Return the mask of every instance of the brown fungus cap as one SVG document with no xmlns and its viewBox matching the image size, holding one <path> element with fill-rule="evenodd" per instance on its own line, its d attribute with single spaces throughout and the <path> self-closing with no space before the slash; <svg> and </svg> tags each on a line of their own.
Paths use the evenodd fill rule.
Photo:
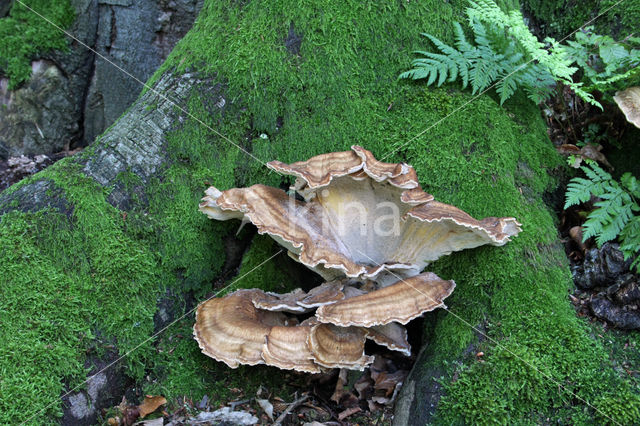
<svg viewBox="0 0 640 426">
<path fill-rule="evenodd" d="M 225 363 L 232 368 L 237 368 L 239 364 L 255 365 L 264 363 L 261 355 L 266 336 L 270 333 L 272 326 L 283 326 L 287 324 L 287 317 L 281 313 L 258 310 L 254 307 L 252 299 L 257 296 L 264 294 L 261 290 L 239 290 L 223 298 L 214 298 L 201 303 L 196 310 L 196 322 L 194 326 L 194 335 L 203 353 L 217 360 Z"/>
<path fill-rule="evenodd" d="M 314 324 L 311 329 L 308 341 L 308 345 L 314 357 L 315 363 L 328 368 L 342 368 L 364 370 L 365 367 L 372 363 L 374 358 L 364 354 L 364 347 L 367 333 L 364 329 L 356 327 L 341 327 L 330 324 Z"/>
<path fill-rule="evenodd" d="M 280 368 L 311 373 L 320 373 L 322 370 L 320 366 L 313 361 L 314 357 L 307 344 L 312 326 L 308 324 L 301 324 L 293 327 L 274 326 L 267 337 L 262 353 L 262 356 L 266 364 Z"/>
<path fill-rule="evenodd" d="M 329 323 L 345 327 L 354 326 L 369 327 L 388 324 L 393 321 L 404 324 L 428 311 L 444 306 L 443 300 L 450 295 L 455 287 L 455 282 L 443 280 L 433 273 L 429 272 L 398 281 L 394 284 L 363 295 L 345 299 L 330 305 L 321 306 L 316 312 L 316 318 L 323 323 Z"/>
<path fill-rule="evenodd" d="M 405 277 L 416 275 L 433 261 L 452 252 L 486 244 L 503 245 L 520 232 L 520 224 L 513 218 L 489 218 L 477 220 L 456 207 L 437 202 L 420 188 L 415 170 L 404 163 L 385 163 L 377 161 L 371 152 L 354 145 L 351 151 L 323 154 L 304 161 L 289 164 L 273 161 L 268 166 L 280 172 L 297 176 L 296 189 L 306 201 L 300 201 L 280 190 L 262 185 L 220 191 L 213 187 L 208 189 L 199 208 L 210 217 L 219 220 L 235 218 L 251 221 L 261 234 L 268 234 L 289 251 L 291 256 L 329 280 L 345 276 L 373 280 L 383 286 L 393 281 L 390 275 Z"/>
<path fill-rule="evenodd" d="M 345 298 L 345 294 L 343 290 L 348 280 L 333 280 L 335 281 L 326 282 L 310 290 L 304 298 L 298 302 L 299 305 L 308 308 L 314 308 L 325 305 L 334 303 Z"/>
<path fill-rule="evenodd" d="M 308 312 L 308 309 L 298 304 L 299 301 L 304 299 L 308 294 L 299 288 L 291 292 L 283 294 L 280 294 L 269 292 L 259 295 L 253 299 L 253 303 L 256 308 L 271 311 L 298 313 Z"/>
<path fill-rule="evenodd" d="M 373 340 L 376 344 L 387 347 L 388 349 L 400 352 L 407 356 L 411 356 L 411 347 L 408 341 L 407 329 L 401 324 L 395 322 L 391 322 L 384 325 L 374 326 L 366 329 L 367 331 L 367 338 Z"/>
<path fill-rule="evenodd" d="M 640 129 L 640 86 L 634 86 L 622 91 L 616 92 L 614 99 L 617 104 L 625 116 L 628 121 Z"/>
<path fill-rule="evenodd" d="M 256 308 L 272 311 L 278 311 L 296 313 L 303 313 L 308 312 L 317 307 L 328 304 L 334 303 L 345 298 L 343 289 L 347 280 L 337 280 L 324 283 L 311 289 L 308 293 L 298 288 L 291 292 L 283 294 L 279 294 L 268 292 L 254 297 L 253 303 Z"/>
</svg>

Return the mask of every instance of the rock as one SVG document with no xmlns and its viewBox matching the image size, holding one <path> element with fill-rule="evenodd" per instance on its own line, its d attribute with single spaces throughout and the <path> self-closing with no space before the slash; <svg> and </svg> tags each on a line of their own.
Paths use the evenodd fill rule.
<svg viewBox="0 0 640 426">
<path fill-rule="evenodd" d="M 190 424 L 217 424 L 222 423 L 230 425 L 253 425 L 258 423 L 259 419 L 246 411 L 233 411 L 228 407 L 224 407 L 213 412 L 200 412 L 194 419 L 190 420 Z"/>
<path fill-rule="evenodd" d="M 79 124 L 68 117 L 73 117 L 75 113 L 73 94 L 70 90 L 68 81 L 59 67 L 51 61 L 44 60 L 32 61 L 32 76 L 29 82 L 16 90 L 8 91 L 8 79 L 4 78 L 0 79 L 0 159 L 6 159 L 11 156 L 46 154 L 62 151 L 66 147 L 76 138 L 79 131 Z"/>
<path fill-rule="evenodd" d="M 618 304 L 623 305 L 627 305 L 636 303 L 640 301 L 640 289 L 638 285 L 638 277 L 630 273 L 619 276 L 615 284 L 606 289 L 606 293 L 608 297 Z"/>
<path fill-rule="evenodd" d="M 611 301 L 604 297 L 599 295 L 594 297 L 590 302 L 591 309 L 594 315 L 611 323 L 617 327 L 623 329 L 640 329 L 640 312 L 637 310 L 628 310 L 624 307 L 617 306 Z"/>
<path fill-rule="evenodd" d="M 630 264 L 630 260 L 625 261 L 624 257 L 617 243 L 604 243 L 601 248 L 594 248 L 586 252 L 583 264 L 572 267 L 572 272 L 575 284 L 582 289 L 591 289 L 597 287 L 603 287 L 611 285 L 617 277 L 629 268 Z"/>
</svg>

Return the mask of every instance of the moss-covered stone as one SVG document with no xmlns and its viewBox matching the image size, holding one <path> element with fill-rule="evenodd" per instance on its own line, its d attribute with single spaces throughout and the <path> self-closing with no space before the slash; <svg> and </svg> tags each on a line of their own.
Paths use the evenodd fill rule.
<svg viewBox="0 0 640 426">
<path fill-rule="evenodd" d="M 210 183 L 222 189 L 259 183 L 286 185 L 286 181 L 260 164 L 273 159 L 289 162 L 359 144 L 390 161 L 405 161 L 415 166 L 426 191 L 477 216 L 517 216 L 525 230 L 507 247 L 486 247 L 452 255 L 432 268 L 445 279 L 455 279 L 458 286 L 449 302 L 450 311 L 431 315 L 431 340 L 417 369 L 437 366 L 444 371 L 441 422 L 539 422 L 579 422 L 599 413 L 549 380 L 547 374 L 606 415 L 622 416 L 610 402 L 618 397 L 631 407 L 637 405 L 637 385 L 618 377 L 603 346 L 593 340 L 584 324 L 576 318 L 565 296 L 571 280 L 557 237 L 552 214 L 541 200 L 546 191 L 553 191 L 562 162 L 550 144 L 537 108 L 522 97 L 513 98 L 502 109 L 493 97 L 476 98 L 452 88 L 429 89 L 418 83 L 395 80 L 410 65 L 411 51 L 423 47 L 423 30 L 450 41 L 451 20 L 461 18 L 466 1 L 397 2 L 325 1 L 308 4 L 275 0 L 267 2 L 207 1 L 195 25 L 153 79 L 197 70 L 219 86 L 214 97 L 205 87 L 193 87 L 187 103 L 159 151 L 166 160 L 149 175 L 132 166 L 104 189 L 82 171 L 95 153 L 118 142 L 106 137 L 79 157 L 63 161 L 10 191 L 15 192 L 43 178 L 61 188 L 70 207 L 69 215 L 52 211 L 5 213 L 0 222 L 1 256 L 0 299 L 0 334 L 12 343 L 0 349 L 0 392 L 3 396 L 0 423 L 24 418 L 24 406 L 39 409 L 53 403 L 47 414 L 54 416 L 60 412 L 59 396 L 66 380 L 70 388 L 84 379 L 84 349 L 115 341 L 121 355 L 133 350 L 125 359 L 129 375 L 139 382 L 146 393 L 162 393 L 169 399 L 187 394 L 196 401 L 205 394 L 224 400 L 230 387 L 250 385 L 238 378 L 244 376 L 285 393 L 282 375 L 270 368 L 230 369 L 202 355 L 190 335 L 192 317 L 188 315 L 151 341 L 157 301 L 171 293 L 178 307 L 176 320 L 212 293 L 225 261 L 224 240 L 239 224 L 212 222 L 196 210 L 202 192 Z M 237 286 L 284 285 L 277 267 L 261 263 L 278 251 L 267 237 L 256 237 L 240 267 Z M 464 358 L 463 350 L 476 342 L 476 333 L 469 325 L 482 325 L 494 340 L 481 342 L 486 363 Z M 512 353 L 544 372 L 532 370 Z M 634 420 L 631 409 L 619 419 Z"/>
<path fill-rule="evenodd" d="M 62 31 L 53 27 L 51 23 L 64 31 L 74 20 L 75 12 L 69 0 L 52 1 L 46 0 L 24 0 L 25 4 L 43 17 L 39 16 L 18 2 L 14 2 L 7 17 L 0 18 L 0 65 L 0 73 L 9 77 L 9 88 L 14 88 L 23 82 L 28 80 L 31 75 L 31 61 L 36 54 L 55 49 L 62 50 L 68 47 L 68 42 Z"/>
</svg>

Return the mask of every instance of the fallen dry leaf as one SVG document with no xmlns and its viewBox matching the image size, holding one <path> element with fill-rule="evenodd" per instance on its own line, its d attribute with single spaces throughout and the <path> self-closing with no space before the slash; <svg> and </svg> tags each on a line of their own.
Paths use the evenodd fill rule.
<svg viewBox="0 0 640 426">
<path fill-rule="evenodd" d="M 354 388 L 357 392 L 360 399 L 365 399 L 367 394 L 372 392 L 372 384 L 370 379 L 365 375 L 364 375 L 354 384 Z"/>
<path fill-rule="evenodd" d="M 384 391 L 386 397 L 387 396 L 391 395 L 399 384 L 402 384 L 408 372 L 403 370 L 399 370 L 394 373 L 381 372 L 377 377 L 374 384 L 374 389 Z"/>
<path fill-rule="evenodd" d="M 350 416 L 361 411 L 362 411 L 360 407 L 356 406 L 356 407 L 347 408 L 347 409 L 338 414 L 338 419 L 341 421 Z"/>
<path fill-rule="evenodd" d="M 149 414 L 153 413 L 155 411 L 162 405 L 166 404 L 167 400 L 162 396 L 155 396 L 147 395 L 142 403 L 138 407 L 139 412 L 140 414 L 140 418 L 143 418 Z"/>
<path fill-rule="evenodd" d="M 595 161 L 604 165 L 610 169 L 614 168 L 608 161 L 606 157 L 600 152 L 603 148 L 602 145 L 595 145 L 590 143 L 580 148 L 572 144 L 563 144 L 557 148 L 558 153 L 565 155 L 573 155 L 573 162 L 569 165 L 574 168 L 578 168 L 581 166 L 583 159 L 589 159 Z"/>
<path fill-rule="evenodd" d="M 583 252 L 586 251 L 586 247 L 583 241 L 583 231 L 581 226 L 575 226 L 571 228 L 570 227 L 569 234 L 570 236 L 573 241 L 577 243 L 579 247 Z"/>
</svg>

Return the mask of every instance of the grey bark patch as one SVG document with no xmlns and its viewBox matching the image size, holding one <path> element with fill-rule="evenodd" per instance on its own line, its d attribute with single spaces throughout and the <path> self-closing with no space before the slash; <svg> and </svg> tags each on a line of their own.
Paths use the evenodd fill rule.
<svg viewBox="0 0 640 426">
<path fill-rule="evenodd" d="M 158 81 L 154 87 L 141 96 L 119 120 L 117 125 L 108 130 L 97 144 L 95 151 L 84 167 L 85 173 L 93 178 L 101 185 L 106 186 L 114 184 L 118 174 L 129 171 L 137 175 L 144 182 L 154 175 L 167 160 L 166 149 L 166 134 L 171 128 L 180 111 L 175 107 L 185 103 L 193 87 L 202 81 L 190 73 L 176 78 L 168 72 Z M 166 96 L 170 92 L 171 100 Z"/>
<path fill-rule="evenodd" d="M 103 373 L 99 373 L 87 380 L 87 391 L 73 394 L 68 397 L 68 402 L 69 406 L 67 412 L 68 416 L 72 417 L 71 422 L 75 424 L 81 423 L 85 424 L 89 424 L 93 423 L 97 420 L 96 405 L 100 392 L 104 389 L 107 384 L 107 376 Z"/>
<path fill-rule="evenodd" d="M 118 404 L 125 392 L 126 387 L 131 385 L 131 380 L 125 376 L 123 367 L 117 363 L 110 365 L 119 358 L 117 352 L 111 351 L 101 357 L 90 357 L 85 363 L 85 367 L 91 367 L 91 371 L 81 389 L 72 391 L 69 395 L 63 396 L 63 416 L 61 420 L 61 425 L 86 426 L 97 424 L 99 409 L 114 406 Z"/>
<path fill-rule="evenodd" d="M 434 365 L 432 358 L 434 354 L 429 351 L 428 343 L 421 348 L 416 361 L 399 394 L 394 411 L 393 426 L 410 426 L 431 424 L 435 419 L 439 401 L 444 395 L 444 389 L 438 380 L 446 374 L 445 370 L 441 365 Z M 475 339 L 462 350 L 454 362 L 461 363 L 466 359 L 473 357 L 479 344 L 485 340 L 486 329 L 484 324 L 479 324 L 475 329 Z"/>
<path fill-rule="evenodd" d="M 91 407 L 84 393 L 78 393 L 70 396 L 68 400 L 69 404 L 69 412 L 72 417 L 77 420 L 82 420 L 86 418 L 92 418 L 95 414 L 95 409 Z"/>
<path fill-rule="evenodd" d="M 0 194 L 0 216 L 10 211 L 35 212 L 47 209 L 53 209 L 70 217 L 73 213 L 73 207 L 65 198 L 64 191 L 52 181 L 43 179 L 28 185 L 25 185 L 10 193 L 4 193 Z"/>
<path fill-rule="evenodd" d="M 99 0 L 99 4 L 110 5 L 122 6 L 127 7 L 132 5 L 134 1 L 130 0 Z"/>
<path fill-rule="evenodd" d="M 113 206 L 122 211 L 131 211 L 134 207 L 134 200 L 136 200 L 137 204 L 145 206 L 148 204 L 148 198 L 143 186 L 137 185 L 131 187 L 127 187 L 121 183 L 117 183 L 107 198 L 107 201 Z"/>
<path fill-rule="evenodd" d="M 415 367 L 405 382 L 400 392 L 399 397 L 394 410 L 393 426 L 403 426 L 422 425 L 429 424 L 434 418 L 438 403 L 443 394 L 443 390 L 437 379 L 443 375 L 443 370 L 436 368 L 428 368 L 419 372 Z M 420 362 L 420 358 L 416 363 Z"/>
<path fill-rule="evenodd" d="M 196 302 L 191 292 L 178 292 L 167 289 L 162 297 L 158 298 L 156 305 L 157 309 L 153 319 L 154 323 L 154 333 L 158 333 L 166 328 L 171 324 L 178 319 L 181 319 L 181 315 L 187 312 L 195 306 Z M 193 320 L 193 314 L 189 317 Z"/>
</svg>

